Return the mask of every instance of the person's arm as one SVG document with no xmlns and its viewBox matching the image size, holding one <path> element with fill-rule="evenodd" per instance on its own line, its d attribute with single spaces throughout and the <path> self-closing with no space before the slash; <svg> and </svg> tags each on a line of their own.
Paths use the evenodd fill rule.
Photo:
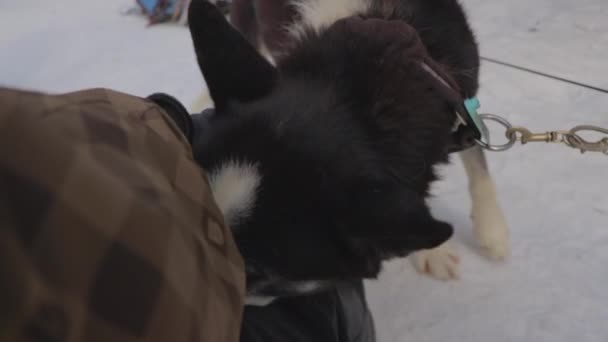
<svg viewBox="0 0 608 342">
<path fill-rule="evenodd" d="M 0 256 L 3 261 L 0 265 L 0 340 L 5 341 L 173 341 L 235 342 L 239 340 L 245 288 L 244 265 L 232 238 L 214 202 L 205 174 L 193 160 L 188 141 L 179 128 L 160 107 L 148 100 L 103 89 L 88 90 L 56 96 L 0 88 Z"/>
</svg>

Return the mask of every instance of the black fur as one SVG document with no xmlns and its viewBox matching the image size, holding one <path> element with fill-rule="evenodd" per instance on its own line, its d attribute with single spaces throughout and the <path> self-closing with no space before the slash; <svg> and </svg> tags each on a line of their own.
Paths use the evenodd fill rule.
<svg viewBox="0 0 608 342">
<path fill-rule="evenodd" d="M 425 201 L 431 182 L 435 180 L 434 165 L 447 161 L 450 132 L 455 121 L 454 110 L 443 86 L 420 67 L 421 62 L 428 63 L 462 94 L 474 95 L 477 88 L 477 69 L 476 46 L 460 8 L 454 0 L 378 2 L 369 13 L 339 21 L 319 36 L 312 33 L 280 59 L 276 68 L 267 63 L 223 17 L 217 9 L 206 1 L 192 0 L 189 21 L 198 60 L 216 106 L 216 113 L 209 121 L 209 129 L 193 147 L 195 159 L 209 171 L 230 159 L 256 163 L 263 178 L 251 216 L 232 227 L 236 241 L 247 263 L 249 294 L 276 296 L 299 294 L 301 281 L 318 281 L 324 286 L 344 279 L 377 277 L 384 260 L 435 247 L 446 241 L 452 234 L 452 226 L 433 218 Z M 442 69 L 447 62 L 455 82 Z M 436 3 L 431 14 L 431 6 L 422 3 Z"/>
</svg>

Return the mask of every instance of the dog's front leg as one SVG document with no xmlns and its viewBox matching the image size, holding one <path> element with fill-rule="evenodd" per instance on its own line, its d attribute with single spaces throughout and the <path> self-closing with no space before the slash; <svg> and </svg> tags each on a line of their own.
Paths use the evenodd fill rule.
<svg viewBox="0 0 608 342">
<path fill-rule="evenodd" d="M 505 218 L 497 199 L 495 184 L 490 174 L 483 150 L 479 147 L 475 147 L 460 153 L 469 181 L 469 187 L 472 203 L 472 210 L 471 214 L 475 239 L 481 247 L 484 254 L 495 259 L 501 259 L 507 256 L 509 249 L 509 234 Z M 459 275 L 459 258 L 452 241 L 449 241 L 436 248 L 417 252 L 412 255 L 412 260 L 417 270 L 434 278 L 442 280 L 456 279 Z"/>
<path fill-rule="evenodd" d="M 472 203 L 471 217 L 473 222 L 473 229 L 475 238 L 481 247 L 484 254 L 495 259 L 501 259 L 506 257 L 509 252 L 509 233 L 505 217 L 497 199 L 496 188 L 493 180 L 490 174 L 484 152 L 480 147 L 475 147 L 460 153 L 469 181 L 469 187 Z"/>
</svg>

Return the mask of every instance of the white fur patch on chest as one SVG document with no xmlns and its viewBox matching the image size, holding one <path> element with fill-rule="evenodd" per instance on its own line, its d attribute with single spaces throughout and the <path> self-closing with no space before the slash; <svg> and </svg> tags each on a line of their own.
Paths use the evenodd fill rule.
<svg viewBox="0 0 608 342">
<path fill-rule="evenodd" d="M 220 210 L 221 210 L 228 225 L 233 225 L 248 217 L 255 204 L 257 194 L 261 181 L 261 175 L 259 174 L 257 165 L 255 164 L 230 160 L 221 165 L 210 172 L 210 182 L 212 191 L 216 202 Z"/>
</svg>

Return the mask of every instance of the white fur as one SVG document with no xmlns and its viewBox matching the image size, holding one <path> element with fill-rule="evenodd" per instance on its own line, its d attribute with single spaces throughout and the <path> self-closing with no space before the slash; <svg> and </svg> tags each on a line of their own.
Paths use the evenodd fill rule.
<svg viewBox="0 0 608 342">
<path fill-rule="evenodd" d="M 444 280 L 457 279 L 459 276 L 459 257 L 451 242 L 449 241 L 436 248 L 428 250 L 424 250 L 416 252 L 412 255 L 413 259 L 414 265 L 418 271 L 440 280 Z"/>
<path fill-rule="evenodd" d="M 481 152 L 477 146 L 476 148 L 464 151 L 460 154 L 469 180 L 469 187 L 472 203 L 471 217 L 473 222 L 473 226 L 474 236 L 486 255 L 495 259 L 503 259 L 509 254 L 509 232 L 505 217 L 498 202 L 495 185 L 486 166 L 480 158 Z"/>
<path fill-rule="evenodd" d="M 363 12 L 370 8 L 371 0 L 295 0 L 291 3 L 295 8 L 300 19 L 291 26 L 287 28 L 288 32 L 295 38 L 302 38 L 308 30 L 319 33 L 338 20 Z"/>
<path fill-rule="evenodd" d="M 210 182 L 214 197 L 218 206 L 222 212 L 227 223 L 231 225 L 248 216 L 255 202 L 259 186 L 261 181 L 261 177 L 255 164 L 240 162 L 231 160 L 223 164 L 210 172 Z"/>
</svg>

